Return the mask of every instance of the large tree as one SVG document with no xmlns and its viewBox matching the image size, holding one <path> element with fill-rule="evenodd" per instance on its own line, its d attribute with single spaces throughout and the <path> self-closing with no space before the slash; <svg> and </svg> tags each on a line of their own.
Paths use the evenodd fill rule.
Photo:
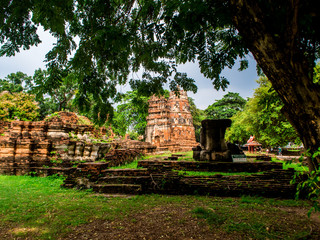
<svg viewBox="0 0 320 240">
<path fill-rule="evenodd" d="M 113 120 L 112 121 L 112 125 L 114 132 L 118 134 L 123 136 L 129 132 L 134 132 L 138 135 L 144 135 L 147 122 L 146 117 L 147 119 L 148 113 L 148 97 L 138 95 L 136 91 L 129 91 L 122 96 L 121 103 L 117 107 L 116 111 L 115 111 Z"/>
<path fill-rule="evenodd" d="M 79 99 L 85 101 L 87 95 L 92 91 L 94 98 L 110 99 L 116 96 L 116 83 L 126 83 L 129 79 L 129 74 L 143 68 L 144 72 L 142 79 L 130 79 L 131 87 L 149 93 L 161 91 L 163 83 L 169 83 L 173 89 L 179 85 L 186 90 L 196 90 L 193 81 L 184 74 L 176 72 L 176 64 L 197 60 L 202 73 L 213 80 L 214 87 L 225 89 L 228 84 L 227 79 L 219 76 L 224 67 L 232 67 L 237 59 L 241 59 L 241 70 L 247 67 L 246 55 L 251 52 L 259 66 L 270 81 L 284 104 L 283 112 L 298 132 L 306 148 L 315 153 L 320 145 L 320 85 L 312 81 L 313 69 L 316 61 L 319 57 L 320 32 L 318 26 L 320 19 L 318 1 L 285 0 L 281 1 L 259 0 L 145 0 L 138 1 L 132 0 L 71 0 L 61 1 L 51 0 L 47 1 L 37 0 L 3 0 L 0 15 L 0 43 L 3 43 L 0 54 L 5 55 L 12 55 L 22 47 L 26 48 L 41 43 L 35 29 L 40 25 L 49 30 L 57 39 L 57 43 L 47 55 L 48 65 L 53 86 L 58 84 L 61 77 L 71 68 L 77 72 L 81 95 L 85 97 Z M 317 158 L 309 161 L 311 171 L 318 168 Z M 69 60 L 68 55 L 76 50 L 74 57 Z M 76 35 L 79 40 L 78 47 L 73 39 Z"/>
<path fill-rule="evenodd" d="M 226 133 L 227 140 L 234 142 L 246 143 L 250 135 L 255 135 L 256 139 L 264 146 L 281 146 L 285 145 L 289 142 L 301 143 L 295 131 L 290 123 L 285 118 L 281 111 L 283 104 L 278 95 L 271 86 L 271 84 L 266 77 L 261 77 L 257 80 L 259 87 L 255 89 L 253 97 L 249 99 L 243 110 L 232 117 L 232 124 L 230 129 Z"/>
<path fill-rule="evenodd" d="M 31 82 L 32 78 L 24 73 L 20 72 L 14 73 L 12 73 L 6 76 L 5 79 L 0 79 L 0 92 L 5 91 L 9 91 L 10 93 L 19 92 L 25 90 L 23 86 L 23 84 L 26 84 Z"/>
</svg>

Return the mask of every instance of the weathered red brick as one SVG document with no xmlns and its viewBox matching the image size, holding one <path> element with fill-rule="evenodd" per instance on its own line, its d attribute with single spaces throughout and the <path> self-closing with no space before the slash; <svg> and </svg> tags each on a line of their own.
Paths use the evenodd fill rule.
<svg viewBox="0 0 320 240">
<path fill-rule="evenodd" d="M 178 96 L 173 92 L 171 92 L 169 98 L 152 96 L 149 101 L 149 116 L 147 117 L 146 138 L 146 142 L 152 143 L 158 147 L 162 147 L 174 152 L 179 151 L 188 151 L 197 145 L 195 137 L 195 132 L 187 94 L 184 90 L 180 90 Z"/>
</svg>

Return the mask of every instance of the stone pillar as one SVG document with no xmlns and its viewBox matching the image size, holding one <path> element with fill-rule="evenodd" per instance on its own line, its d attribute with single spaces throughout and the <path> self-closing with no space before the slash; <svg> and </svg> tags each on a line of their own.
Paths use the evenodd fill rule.
<svg viewBox="0 0 320 240">
<path fill-rule="evenodd" d="M 231 126 L 231 119 L 209 120 L 208 119 L 201 122 L 202 126 L 200 140 L 201 145 L 203 146 L 205 150 L 212 151 L 222 152 L 227 150 L 227 145 L 224 138 L 225 134 L 226 128 Z"/>
<path fill-rule="evenodd" d="M 194 148 L 194 153 L 193 155 L 195 160 L 206 161 L 220 161 L 225 162 L 232 161 L 231 157 L 231 153 L 224 139 L 226 128 L 231 126 L 231 119 L 208 120 L 208 119 L 201 122 L 202 126 L 200 138 L 201 147 Z"/>
</svg>

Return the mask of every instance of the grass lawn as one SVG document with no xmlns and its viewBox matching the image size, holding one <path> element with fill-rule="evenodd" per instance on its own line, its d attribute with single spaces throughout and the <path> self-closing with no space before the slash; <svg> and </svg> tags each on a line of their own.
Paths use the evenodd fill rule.
<svg viewBox="0 0 320 240">
<path fill-rule="evenodd" d="M 297 171 L 308 172 L 309 170 L 308 166 L 306 166 L 299 162 L 295 162 L 279 160 L 276 158 L 272 158 L 273 163 L 274 162 L 278 162 L 283 163 L 283 169 L 294 168 L 296 172 Z"/>
<path fill-rule="evenodd" d="M 138 161 L 143 160 L 147 160 L 151 159 L 168 157 L 174 154 L 179 154 L 183 155 L 183 157 L 179 157 L 179 160 L 177 161 L 194 161 L 192 155 L 193 157 L 193 152 L 191 151 L 187 152 L 177 153 L 166 153 L 159 155 L 154 155 L 144 156 L 133 161 L 133 162 L 119 166 L 114 167 L 110 167 L 110 169 L 137 169 Z"/>
<path fill-rule="evenodd" d="M 25 176 L 6 176 L 0 175 L 0 239 L 154 239 L 281 239 L 320 239 L 320 227 L 319 218 L 315 216 L 308 218 L 306 213 L 310 207 L 307 201 L 270 199 L 255 197 L 244 196 L 240 198 L 224 198 L 200 196 L 181 196 L 147 195 L 128 197 L 113 197 L 95 194 L 89 191 L 82 191 L 60 188 L 62 178 L 45 178 Z"/>
</svg>

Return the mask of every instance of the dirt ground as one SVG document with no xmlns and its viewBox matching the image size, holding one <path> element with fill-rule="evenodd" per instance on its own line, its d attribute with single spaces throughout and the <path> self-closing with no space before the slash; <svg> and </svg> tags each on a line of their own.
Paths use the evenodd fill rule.
<svg viewBox="0 0 320 240">
<path fill-rule="evenodd" d="M 194 218 L 188 209 L 174 207 L 172 206 L 167 206 L 165 207 L 161 207 L 153 208 L 151 211 L 138 213 L 131 216 L 125 220 L 105 221 L 97 220 L 85 226 L 75 228 L 74 231 L 62 239 L 124 239 L 122 240 L 143 239 L 153 240 L 160 239 L 221 239 L 226 239 L 227 236 L 219 236 L 213 231 L 209 227 L 205 220 Z"/>
<path fill-rule="evenodd" d="M 226 233 L 223 229 L 210 226 L 205 219 L 196 218 L 190 213 L 190 209 L 174 206 L 168 206 L 164 207 L 158 207 L 147 212 L 143 212 L 132 215 L 124 220 L 108 221 L 97 220 L 83 226 L 74 228 L 72 232 L 66 236 L 59 239 L 101 239 L 142 240 L 155 240 L 159 239 L 176 240 L 199 239 L 199 240 L 228 239 L 232 240 L 243 239 L 253 239 L 245 234 L 236 232 Z M 280 219 L 281 223 L 274 223 L 275 227 L 278 225 L 290 227 L 290 223 L 298 216 L 306 218 L 306 209 L 287 207 L 283 207 L 278 210 L 288 212 L 286 219 Z M 304 226 L 307 230 L 308 234 L 303 238 L 293 238 L 296 239 L 320 239 L 320 223 L 319 214 L 311 217 L 309 226 Z M 289 239 L 285 236 L 278 236 L 273 239 Z M 287 224 L 282 223 L 285 220 Z"/>
<path fill-rule="evenodd" d="M 230 239 L 234 240 L 243 239 L 320 239 L 320 224 L 319 215 L 313 215 L 309 220 L 307 217 L 307 209 L 300 207 L 278 207 L 280 217 L 270 227 L 270 229 L 285 228 L 285 232 L 291 232 L 298 228 L 299 230 L 304 229 L 306 233 L 303 238 L 300 237 L 294 238 L 284 235 L 270 238 L 262 236 L 258 238 L 253 238 L 245 232 L 236 232 L 238 231 L 229 232 L 221 226 L 209 225 L 206 219 L 197 218 L 190 210 L 190 208 L 183 204 L 170 204 L 161 205 L 145 211 L 137 212 L 124 216 L 120 216 L 115 219 L 107 220 L 96 219 L 76 227 L 70 227 L 67 234 L 58 234 L 52 239 L 69 240 L 86 240 L 90 239 L 95 240 L 156 240 L 160 239 L 173 240 L 187 240 L 191 239 L 206 240 L 222 239 L 226 240 Z M 39 239 L 36 232 L 30 231 L 30 234 L 24 234 L 24 237 L 20 237 L 14 234 L 12 229 L 19 227 L 14 225 L 6 224 L 8 225 L 0 225 L 0 240 L 22 239 L 27 240 Z M 301 219 L 307 220 L 302 223 Z"/>
</svg>

